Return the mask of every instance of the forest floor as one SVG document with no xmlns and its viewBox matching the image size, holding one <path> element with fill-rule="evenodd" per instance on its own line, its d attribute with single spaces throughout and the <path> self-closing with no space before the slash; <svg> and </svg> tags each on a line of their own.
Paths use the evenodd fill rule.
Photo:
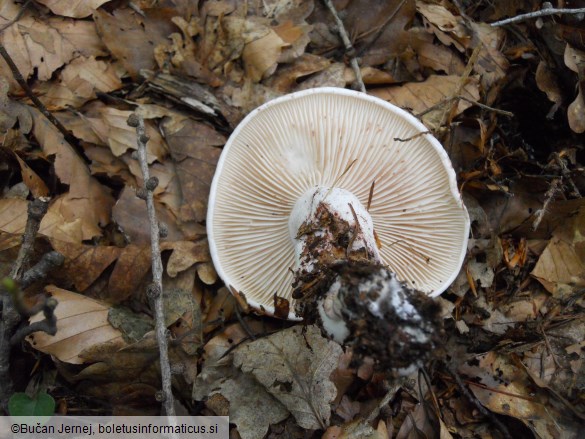
<svg viewBox="0 0 585 439">
<path fill-rule="evenodd" d="M 177 411 L 186 415 L 230 415 L 230 438 L 416 438 L 578 437 L 585 420 L 585 151 L 585 23 L 582 12 L 559 13 L 534 0 L 495 1 L 437 0 L 337 0 L 333 2 L 354 50 L 347 50 L 331 12 L 321 0 L 145 0 L 129 1 L 0 0 L 0 222 L 0 277 L 16 278 L 53 250 L 65 257 L 62 265 L 22 290 L 4 281 L 0 365 L 9 365 L 10 373 L 0 385 L 2 407 L 18 411 L 31 402 L 61 414 L 158 415 L 160 376 L 154 314 L 145 291 L 152 280 L 149 222 L 145 204 L 135 191 L 144 184 L 136 153 L 138 137 L 126 121 L 133 112 L 145 120 L 150 174 L 159 178 L 153 201 L 167 236 L 161 243 L 167 326 L 171 331 L 170 357 Z M 209 188 L 222 148 L 232 131 L 251 110 L 278 96 L 314 87 L 360 88 L 352 63 L 357 62 L 367 92 L 415 114 L 444 146 L 452 162 L 471 221 L 471 236 L 462 270 L 448 290 L 437 299 L 444 317 L 445 343 L 440 356 L 400 385 L 380 407 L 380 402 L 392 385 L 373 363 L 353 364 L 350 354 L 309 326 L 254 314 L 232 296 L 219 279 L 210 258 L 205 226 Z M 39 332 L 25 338 L 21 326 L 6 330 L 7 300 L 17 300 L 24 327 L 31 307 L 57 318 L 55 337 Z M 32 199 L 49 199 L 37 233 L 24 231 Z M 276 371 L 280 384 L 261 372 L 261 368 Z M 27 260 L 18 256 L 28 233 Z M 517 16 L 512 24 L 495 22 Z M 18 342 L 5 349 L 16 332 Z"/>
</svg>

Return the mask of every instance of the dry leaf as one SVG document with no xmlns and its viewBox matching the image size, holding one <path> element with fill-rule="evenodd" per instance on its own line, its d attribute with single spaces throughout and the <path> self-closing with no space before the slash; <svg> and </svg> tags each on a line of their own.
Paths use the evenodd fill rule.
<svg viewBox="0 0 585 439">
<path fill-rule="evenodd" d="M 458 370 L 474 382 L 468 381 L 469 388 L 482 405 L 493 412 L 518 419 L 540 438 L 545 439 L 560 437 L 564 428 L 563 422 L 565 417 L 549 403 L 546 393 L 535 390 L 525 371 L 519 368 L 504 356 L 492 351 L 486 354 L 477 356 L 474 360 L 463 364 Z"/>
<path fill-rule="evenodd" d="M 454 101 L 450 100 L 463 78 L 455 76 L 444 76 L 432 75 L 422 83 L 408 83 L 401 86 L 394 86 L 370 90 L 371 94 L 403 108 L 407 108 L 415 113 L 420 113 L 440 103 L 445 102 L 439 108 L 424 115 L 422 119 L 426 126 L 432 129 L 438 128 L 445 110 L 455 106 L 456 110 L 455 114 L 459 114 L 473 105 L 465 100 Z M 462 95 L 472 101 L 478 101 L 480 97 L 478 79 L 468 77 L 462 90 Z"/>
<path fill-rule="evenodd" d="M 217 273 L 212 262 L 205 262 L 197 264 L 197 273 L 199 277 L 203 283 L 209 285 L 213 285 L 217 281 L 218 277 Z"/>
<path fill-rule="evenodd" d="M 101 60 L 97 60 L 93 57 L 78 57 L 64 67 L 60 74 L 60 82 L 41 83 L 34 89 L 40 96 L 41 101 L 52 111 L 68 108 L 78 108 L 88 101 L 96 97 L 96 92 L 107 93 L 119 89 L 122 85 L 119 73 L 112 64 Z"/>
<path fill-rule="evenodd" d="M 210 340 L 205 347 L 205 361 L 193 387 L 193 399 L 198 400 L 203 400 L 214 395 L 218 394 L 229 401 L 229 411 L 230 421 L 237 425 L 240 435 L 245 439 L 253 439 L 264 437 L 270 425 L 280 422 L 290 414 L 287 409 L 276 399 L 250 374 L 243 373 L 232 365 L 233 354 L 224 355 L 232 346 L 237 345 L 248 336 L 247 332 L 237 323 L 226 328 L 223 333 Z M 263 331 L 262 324 L 257 320 L 247 322 L 252 331 Z M 262 406 L 262 410 L 257 409 Z"/>
<path fill-rule="evenodd" d="M 121 339 L 121 333 L 110 325 L 107 318 L 110 306 L 106 304 L 73 292 L 61 289 L 54 286 L 49 286 L 44 289 L 59 302 L 54 314 L 57 318 L 57 332 L 54 337 L 41 332 L 34 333 L 26 338 L 36 350 L 56 356 L 59 360 L 69 363 L 78 364 L 85 362 L 79 355 L 85 349 L 108 342 L 115 342 Z M 30 319 L 31 323 L 42 320 L 44 316 L 40 313 Z"/>
<path fill-rule="evenodd" d="M 331 373 L 337 366 L 342 350 L 338 344 L 322 337 L 319 329 L 315 326 L 300 327 L 296 326 L 245 345 L 237 349 L 234 354 L 234 364 L 244 371 L 253 374 L 259 382 L 291 412 L 300 426 L 307 429 L 323 429 L 328 426 L 331 414 L 330 404 L 336 396 L 335 386 L 330 380 Z"/>
<path fill-rule="evenodd" d="M 110 220 L 113 201 L 109 191 L 90 175 L 86 165 L 73 149 L 64 139 L 62 134 L 36 109 L 31 109 L 34 121 L 33 133 L 41 145 L 46 156 L 55 156 L 54 162 L 55 170 L 61 182 L 70 186 L 70 191 L 60 199 L 59 212 L 68 223 L 73 223 L 81 220 L 82 239 L 90 239 L 101 234 L 101 226 L 107 225 Z"/>
<path fill-rule="evenodd" d="M 112 218 L 121 229 L 129 243 L 137 245 L 150 245 L 151 240 L 150 225 L 145 201 L 136 196 L 136 189 L 130 185 L 126 185 L 122 191 L 112 211 Z M 176 222 L 176 217 L 170 212 L 168 207 L 160 202 L 157 196 L 155 198 L 154 203 L 158 222 L 165 224 L 168 232 L 165 241 L 170 242 L 182 241 L 186 237 L 178 228 Z M 197 236 L 189 236 L 189 239 L 195 239 Z"/>
<path fill-rule="evenodd" d="M 34 198 L 43 197 L 47 197 L 49 194 L 49 189 L 41 178 L 15 153 L 14 156 L 18 162 L 21 169 L 21 173 L 23 182 L 29 189 Z"/>
<path fill-rule="evenodd" d="M 54 239 L 59 239 L 68 242 L 79 243 L 83 239 L 82 234 L 81 221 L 67 222 L 59 212 L 60 199 L 55 199 L 50 206 L 47 213 L 43 218 L 40 225 L 39 234 Z M 0 199 L 0 231 L 10 234 L 17 235 L 23 235 L 27 219 L 27 209 L 28 203 L 26 200 L 14 198 Z M 18 240 L 15 244 L 19 245 L 22 240 Z"/>
<path fill-rule="evenodd" d="M 32 127 L 32 117 L 26 106 L 10 99 L 8 95 L 9 84 L 5 78 L 0 76 L 0 133 L 4 133 L 13 127 L 18 122 L 20 131 L 26 135 Z"/>
<path fill-rule="evenodd" d="M 167 16 L 166 10 L 148 9 L 144 11 L 146 16 L 142 16 L 130 9 L 117 8 L 110 14 L 102 9 L 95 11 L 93 18 L 103 41 L 113 55 L 117 58 L 132 77 L 137 79 L 141 69 L 155 70 L 156 66 L 153 52 L 153 48 L 162 43 L 166 43 L 167 37 L 177 30 L 171 20 L 172 16 Z"/>
<path fill-rule="evenodd" d="M 78 291 L 86 291 L 102 274 L 109 267 L 114 264 L 101 297 L 114 303 L 119 303 L 134 294 L 139 294 L 138 287 L 151 269 L 151 252 L 149 246 L 141 246 L 129 245 L 122 248 L 114 246 L 100 246 L 82 245 L 78 243 L 69 243 L 53 239 L 52 244 L 54 249 L 65 256 L 65 262 L 59 273 L 62 277 L 66 278 L 68 282 L 73 283 Z"/>
<path fill-rule="evenodd" d="M 189 119 L 170 118 L 162 122 L 162 129 L 176 167 L 176 173 L 181 186 L 180 192 L 182 196 L 180 217 L 182 221 L 201 221 L 205 219 L 207 208 L 207 197 L 217 161 L 221 152 L 217 147 L 225 143 L 225 137 L 206 124 Z"/>
<path fill-rule="evenodd" d="M 540 90 L 546 93 L 548 99 L 555 104 L 555 111 L 562 102 L 563 97 L 561 90 L 557 81 L 557 77 L 549 67 L 545 61 L 540 61 L 537 68 L 535 76 L 536 84 Z M 552 109 L 549 113 L 549 117 L 555 114 Z"/>
<path fill-rule="evenodd" d="M 577 133 L 581 133 L 585 132 L 585 100 L 583 91 L 583 87 L 579 86 L 579 92 L 577 96 L 573 102 L 569 106 L 567 111 L 567 115 L 569 123 L 570 128 Z"/>
<path fill-rule="evenodd" d="M 541 255 L 534 269 L 531 274 L 539 280 L 550 293 L 562 299 L 575 293 L 575 289 L 585 287 L 585 208 L 581 207 L 577 215 L 570 218 L 553 232 L 553 237 Z"/>
<path fill-rule="evenodd" d="M 38 0 L 38 2 L 49 8 L 54 14 L 74 18 L 84 18 L 90 15 L 102 5 L 111 0 L 86 0 L 82 1 L 60 0 Z"/>
<path fill-rule="evenodd" d="M 433 36 L 421 28 L 416 27 L 409 30 L 409 45 L 413 48 L 419 63 L 422 67 L 428 67 L 439 73 L 441 71 L 448 75 L 461 75 L 465 69 L 465 65 L 453 50 L 443 45 L 434 44 L 434 40 Z"/>
<path fill-rule="evenodd" d="M 167 242 L 161 243 L 161 251 L 171 247 L 173 250 L 167 264 L 167 272 L 171 277 L 175 277 L 179 273 L 189 268 L 193 265 L 200 262 L 207 262 L 211 260 L 207 239 L 195 242 L 187 241 L 172 243 Z"/>
<path fill-rule="evenodd" d="M 246 38 L 247 41 L 242 52 L 242 59 L 244 63 L 246 74 L 253 82 L 259 82 L 260 80 L 269 76 L 276 70 L 277 65 L 282 49 L 286 44 L 274 30 L 266 28 L 263 33 L 261 28 L 253 28 L 248 21 L 248 28 L 245 30 L 251 35 Z M 265 35 L 256 36 L 259 33 Z"/>
<path fill-rule="evenodd" d="M 50 80 L 54 72 L 80 54 L 87 56 L 97 56 L 104 55 L 103 45 L 97 37 L 93 23 L 89 22 L 75 22 L 67 21 L 61 18 L 53 18 L 41 20 L 26 15 L 19 20 L 17 25 L 11 26 L 4 30 L 0 39 L 25 79 L 29 78 L 35 71 L 38 80 L 45 81 Z M 3 60 L 0 66 L 0 71 L 5 78 L 12 78 L 12 74 Z M 15 82 L 11 81 L 11 88 Z"/>
<path fill-rule="evenodd" d="M 456 16 L 445 7 L 439 4 L 434 4 L 418 1 L 416 4 L 417 11 L 423 16 L 438 39 L 446 46 L 453 44 L 459 51 L 463 51 L 469 44 L 471 40 L 471 32 L 467 27 L 463 18 L 459 16 Z"/>
<path fill-rule="evenodd" d="M 101 123 L 94 123 L 95 118 L 88 119 L 92 125 L 96 134 L 99 136 L 103 143 L 108 145 L 116 157 L 119 157 L 129 150 L 137 150 L 137 143 L 136 130 L 127 124 L 127 120 L 132 111 L 128 111 L 118 110 L 112 107 L 102 106 L 97 112 L 99 116 Z M 147 143 L 147 160 L 150 165 L 156 160 L 162 162 L 167 153 L 167 147 L 158 130 L 151 121 L 145 121 L 146 134 L 150 137 Z"/>
<path fill-rule="evenodd" d="M 242 439 L 255 439 L 264 437 L 270 425 L 280 422 L 289 416 L 288 410 L 277 400 L 259 383 L 251 375 L 236 371 L 231 374 L 229 379 L 222 383 L 219 393 L 229 401 L 229 419 L 235 424 Z"/>
</svg>

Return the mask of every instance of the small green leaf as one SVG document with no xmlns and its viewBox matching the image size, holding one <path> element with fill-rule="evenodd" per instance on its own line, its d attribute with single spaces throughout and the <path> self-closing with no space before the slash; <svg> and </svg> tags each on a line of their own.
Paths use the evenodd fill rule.
<svg viewBox="0 0 585 439">
<path fill-rule="evenodd" d="M 55 408 L 55 399 L 45 392 L 39 393 L 34 399 L 22 392 L 16 392 L 9 399 L 8 409 L 11 416 L 50 416 L 54 414 Z"/>
</svg>

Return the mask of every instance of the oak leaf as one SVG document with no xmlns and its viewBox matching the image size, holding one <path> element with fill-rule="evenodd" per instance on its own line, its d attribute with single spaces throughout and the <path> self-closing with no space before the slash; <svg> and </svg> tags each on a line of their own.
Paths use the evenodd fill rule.
<svg viewBox="0 0 585 439">
<path fill-rule="evenodd" d="M 323 337 L 319 329 L 315 326 L 302 327 L 296 326 L 245 345 L 236 350 L 234 354 L 234 364 L 245 372 L 250 373 L 275 397 L 291 412 L 301 427 L 308 429 L 324 429 L 329 425 L 331 410 L 330 404 L 336 396 L 335 386 L 330 380 L 330 375 L 337 366 L 342 349 L 338 344 Z"/>
</svg>

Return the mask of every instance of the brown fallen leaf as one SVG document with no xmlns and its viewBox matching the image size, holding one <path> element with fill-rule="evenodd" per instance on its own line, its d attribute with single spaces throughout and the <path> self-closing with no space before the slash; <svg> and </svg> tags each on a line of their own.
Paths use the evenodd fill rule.
<svg viewBox="0 0 585 439">
<path fill-rule="evenodd" d="M 63 219 L 62 215 L 58 212 L 58 201 L 50 205 L 47 214 L 44 216 L 39 229 L 39 234 L 45 236 L 55 239 L 60 239 L 69 242 L 80 242 L 82 239 L 82 233 L 79 220 L 69 224 Z M 23 199 L 11 198 L 0 199 L 0 232 L 14 236 L 23 235 L 26 223 L 28 202 Z M 20 245 L 21 240 L 18 240 L 12 244 Z M 52 208 L 53 204 L 57 207 Z"/>
<path fill-rule="evenodd" d="M 68 108 L 79 108 L 88 101 L 96 98 L 96 92 L 107 93 L 119 89 L 122 85 L 119 73 L 112 64 L 101 60 L 97 60 L 93 57 L 81 57 L 76 58 L 63 68 L 59 75 L 59 81 L 44 82 L 36 85 L 35 92 L 40 95 L 40 99 L 52 112 Z"/>
<path fill-rule="evenodd" d="M 33 348 L 42 352 L 53 355 L 63 362 L 78 364 L 85 362 L 79 355 L 82 351 L 91 347 L 105 343 L 118 341 L 122 337 L 121 332 L 109 325 L 107 317 L 110 306 L 104 303 L 73 292 L 61 289 L 54 286 L 49 286 L 44 289 L 59 302 L 54 314 L 57 318 L 57 332 L 54 337 L 42 332 L 35 332 L 27 338 Z M 44 316 L 40 313 L 30 318 L 31 323 L 42 320 Z"/>
<path fill-rule="evenodd" d="M 132 111 L 119 110 L 115 108 L 102 105 L 101 106 L 92 108 L 91 117 L 87 119 L 90 123 L 96 134 L 102 141 L 101 143 L 109 146 L 115 156 L 119 157 L 129 150 L 137 150 L 137 145 L 136 130 L 128 125 L 127 120 Z M 146 129 L 146 134 L 150 137 L 147 146 L 147 155 L 148 163 L 151 164 L 156 160 L 162 162 L 167 153 L 167 147 L 159 132 L 151 121 L 145 121 Z"/>
<path fill-rule="evenodd" d="M 61 197 L 59 208 L 60 214 L 65 218 L 67 223 L 81 222 L 82 239 L 90 239 L 101 234 L 101 226 L 105 226 L 110 222 L 111 210 L 114 201 L 109 190 L 92 177 L 86 165 L 76 152 L 64 139 L 62 134 L 37 110 L 31 108 L 34 121 L 33 133 L 43 149 L 46 156 L 54 156 L 54 163 L 55 171 L 61 183 L 69 185 L 70 191 Z"/>
<path fill-rule="evenodd" d="M 298 79 L 315 73 L 321 71 L 330 65 L 332 63 L 326 58 L 307 53 L 302 55 L 292 63 L 281 67 L 265 83 L 281 93 L 289 93 L 297 83 Z"/>
<path fill-rule="evenodd" d="M 547 97 L 554 105 L 552 109 L 548 113 L 547 117 L 552 117 L 562 103 L 563 97 L 557 78 L 553 71 L 545 61 L 540 61 L 537 67 L 535 78 L 538 88 L 542 91 L 546 93 Z"/>
<path fill-rule="evenodd" d="M 455 105 L 457 115 L 473 105 L 461 99 L 456 103 L 450 100 L 457 89 L 462 79 L 456 76 L 444 76 L 432 75 L 423 82 L 419 83 L 409 83 L 399 86 L 392 86 L 371 90 L 370 94 L 390 102 L 400 107 L 409 109 L 415 113 L 420 113 L 440 103 L 446 103 L 438 108 L 424 115 L 422 119 L 427 127 L 435 130 L 441 122 L 441 117 L 446 108 L 450 108 Z M 477 78 L 468 78 L 465 82 L 461 95 L 472 101 L 479 101 L 479 84 Z"/>
<path fill-rule="evenodd" d="M 65 256 L 65 262 L 59 273 L 59 275 L 74 285 L 78 291 L 85 291 L 114 263 L 113 270 L 108 275 L 107 282 L 101 294 L 101 298 L 106 299 L 113 303 L 119 303 L 125 300 L 133 294 L 139 294 L 138 287 L 151 269 L 151 254 L 149 246 L 141 246 L 129 245 L 122 248 L 114 246 L 95 246 L 64 242 L 60 240 L 52 240 L 53 248 Z"/>
<path fill-rule="evenodd" d="M 239 324 L 229 326 L 220 334 L 211 339 L 206 345 L 203 366 L 193 386 L 193 396 L 195 400 L 213 399 L 216 394 L 229 401 L 229 411 L 230 421 L 237 425 L 240 436 L 244 439 L 253 439 L 265 436 L 270 425 L 280 422 L 290 415 L 288 410 L 261 384 L 250 374 L 242 372 L 232 365 L 233 354 L 227 352 L 232 346 L 237 345 L 249 336 Z M 247 321 L 249 326 L 254 333 L 265 330 L 259 321 Z M 257 409 L 262 406 L 262 410 Z"/>
<path fill-rule="evenodd" d="M 222 78 L 209 70 L 206 65 L 206 60 L 202 52 L 198 47 L 195 39 L 202 31 L 199 17 L 193 16 L 188 23 L 183 17 L 178 16 L 172 18 L 173 23 L 181 30 L 181 34 L 177 33 L 170 34 L 168 41 L 157 46 L 154 50 L 155 59 L 161 69 L 167 69 L 169 62 L 172 64 L 172 72 L 182 76 L 188 75 L 194 78 L 199 82 L 204 83 L 212 87 L 217 87 L 223 84 Z"/>
<path fill-rule="evenodd" d="M 78 55 L 95 56 L 104 55 L 103 45 L 97 37 L 93 24 L 89 22 L 72 22 L 59 17 L 55 17 L 47 19 L 38 19 L 33 16 L 26 14 L 18 21 L 18 25 L 9 27 L 3 31 L 0 40 L 19 69 L 24 78 L 28 78 L 35 73 L 38 80 L 45 81 L 50 80 L 54 72 L 69 62 Z M 10 78 L 11 89 L 18 90 L 12 74 L 3 60 L 0 64 L 0 72 L 4 78 Z M 17 10 L 11 9 L 2 18 L 14 17 L 20 8 L 12 2 L 2 2 L 6 4 L 13 4 Z"/>
<path fill-rule="evenodd" d="M 577 96 L 573 102 L 569 106 L 567 110 L 567 114 L 570 128 L 577 133 L 581 133 L 585 132 L 585 99 L 583 91 L 583 87 L 579 84 L 579 91 Z"/>
<path fill-rule="evenodd" d="M 26 106 L 16 101 L 14 101 L 8 96 L 9 84 L 5 78 L 0 76 L 0 133 L 4 133 L 13 127 L 18 122 L 20 130 L 26 135 L 32 127 L 32 117 Z"/>
<path fill-rule="evenodd" d="M 170 256 L 167 265 L 167 272 L 169 276 L 174 277 L 179 273 L 189 268 L 196 263 L 212 261 L 211 260 L 208 243 L 206 239 L 194 242 L 190 241 L 185 241 L 172 243 L 166 242 L 161 244 L 161 250 L 172 249 L 173 251 Z"/>
<path fill-rule="evenodd" d="M 575 429 L 566 412 L 561 412 L 550 403 L 546 392 L 534 387 L 526 371 L 518 368 L 508 356 L 491 351 L 485 354 L 479 355 L 473 360 L 462 364 L 458 371 L 469 378 L 468 386 L 475 397 L 488 409 L 496 413 L 518 419 L 536 435 L 536 437 L 549 439 L 562 436 L 563 432 Z"/>
<path fill-rule="evenodd" d="M 21 170 L 22 179 L 23 183 L 27 186 L 34 198 L 43 197 L 47 197 L 49 194 L 49 190 L 44 182 L 33 169 L 32 169 L 15 153 L 14 156 L 18 162 Z"/>
<path fill-rule="evenodd" d="M 217 162 L 221 151 L 217 146 L 223 145 L 226 141 L 225 137 L 206 124 L 189 119 L 169 118 L 162 122 L 161 127 L 170 149 L 170 152 L 176 167 L 176 174 L 180 183 L 180 192 L 182 196 L 179 218 L 183 221 L 201 221 L 205 219 L 207 208 L 207 197 Z"/>
<path fill-rule="evenodd" d="M 254 82 L 258 82 L 274 73 L 283 48 L 286 44 L 275 31 L 269 28 L 247 22 L 245 37 L 245 45 L 242 54 L 245 70 L 247 77 Z"/>
<path fill-rule="evenodd" d="M 112 218 L 121 229 L 129 243 L 137 245 L 150 245 L 151 239 L 149 222 L 145 200 L 136 197 L 136 188 L 127 184 L 122 191 L 112 211 Z M 158 197 L 155 197 L 154 203 L 158 221 L 165 224 L 168 232 L 165 241 L 170 242 L 182 241 L 186 237 L 177 226 L 175 216 L 170 212 L 168 207 L 159 201 Z M 196 236 L 189 236 L 189 239 L 196 239 Z"/>
<path fill-rule="evenodd" d="M 449 9 L 442 5 L 423 2 L 416 2 L 417 11 L 422 15 L 432 31 L 435 35 L 444 45 L 448 46 L 452 44 L 460 51 L 464 51 L 469 45 L 471 41 L 471 31 L 467 26 L 463 17 L 454 15 Z"/>
<path fill-rule="evenodd" d="M 461 75 L 465 69 L 465 65 L 454 50 L 443 45 L 434 44 L 434 37 L 422 28 L 415 27 L 410 29 L 408 34 L 409 38 L 409 44 L 413 49 L 419 63 L 422 67 L 428 67 L 437 72 L 443 72 L 448 75 Z"/>
<path fill-rule="evenodd" d="M 552 237 L 539 259 L 531 274 L 550 292 L 557 298 L 563 299 L 575 293 L 576 289 L 585 287 L 585 208 L 581 207 L 577 214 L 555 229 Z"/>
<path fill-rule="evenodd" d="M 39 3 L 44 5 L 50 9 L 54 14 L 74 18 L 84 18 L 89 16 L 103 4 L 111 0 L 95 0 L 83 1 L 57 0 L 38 0 Z"/>
<path fill-rule="evenodd" d="M 336 343 L 322 337 L 320 329 L 315 326 L 300 327 L 296 326 L 239 347 L 234 353 L 234 364 L 245 372 L 250 373 L 275 397 L 291 412 L 300 426 L 307 429 L 323 429 L 328 426 L 331 414 L 331 403 L 336 395 L 336 389 L 330 378 L 332 371 L 337 367 L 342 348 Z"/>
<path fill-rule="evenodd" d="M 145 9 L 143 16 L 130 9 L 118 8 L 111 14 L 102 9 L 96 10 L 93 15 L 94 20 L 103 42 L 111 53 L 117 58 L 128 72 L 132 78 L 137 79 L 142 68 L 152 70 L 156 68 L 153 50 L 158 44 L 165 43 L 168 36 L 177 30 L 171 20 L 173 11 L 162 9 Z M 171 16 L 167 16 L 170 12 Z"/>
</svg>

